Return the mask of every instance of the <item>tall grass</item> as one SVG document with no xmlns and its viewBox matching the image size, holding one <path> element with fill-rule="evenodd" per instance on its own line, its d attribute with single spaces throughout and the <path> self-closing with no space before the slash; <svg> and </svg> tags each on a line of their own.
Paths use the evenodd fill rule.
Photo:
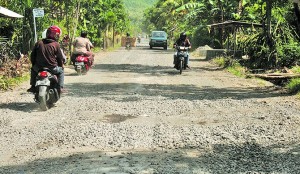
<svg viewBox="0 0 300 174">
<path fill-rule="evenodd" d="M 290 93 L 296 93 L 300 91 L 300 78 L 294 78 L 296 79 L 291 79 L 287 85 L 285 86 Z"/>
<path fill-rule="evenodd" d="M 30 74 L 28 73 L 22 76 L 18 77 L 9 78 L 5 76 L 0 76 L 0 90 L 6 90 L 11 89 L 17 86 L 23 82 L 26 81 L 30 79 Z"/>
<path fill-rule="evenodd" d="M 244 67 L 240 65 L 241 64 L 237 61 L 226 57 L 218 57 L 212 60 L 212 62 L 218 66 L 224 68 L 226 68 L 227 71 L 239 77 L 246 77 L 245 72 L 246 72 Z"/>
</svg>

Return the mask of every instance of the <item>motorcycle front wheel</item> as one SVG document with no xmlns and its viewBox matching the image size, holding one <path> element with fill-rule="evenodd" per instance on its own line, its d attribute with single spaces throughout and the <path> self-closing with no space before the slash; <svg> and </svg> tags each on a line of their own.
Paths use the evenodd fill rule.
<svg viewBox="0 0 300 174">
<path fill-rule="evenodd" d="M 183 66 L 184 64 L 183 60 L 180 60 L 179 66 L 180 74 L 182 74 Z"/>
<path fill-rule="evenodd" d="M 39 90 L 38 97 L 39 105 L 41 109 L 41 110 L 46 111 L 48 110 L 47 100 L 48 98 L 48 87 L 46 86 L 39 86 Z"/>
</svg>

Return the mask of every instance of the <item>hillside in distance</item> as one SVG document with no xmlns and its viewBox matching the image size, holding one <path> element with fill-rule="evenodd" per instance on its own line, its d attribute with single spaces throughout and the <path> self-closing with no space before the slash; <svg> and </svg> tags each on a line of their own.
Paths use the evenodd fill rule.
<svg viewBox="0 0 300 174">
<path fill-rule="evenodd" d="M 144 19 L 144 11 L 148 8 L 153 6 L 158 0 L 123 0 L 123 1 L 125 5 L 126 11 L 127 9 L 129 16 L 129 20 L 130 18 L 131 22 L 135 29 L 138 28 L 143 28 L 142 23 Z"/>
<path fill-rule="evenodd" d="M 136 15 L 140 15 L 139 16 L 143 15 L 145 9 L 150 7 L 155 4 L 155 2 L 158 0 L 123 0 L 124 3 L 127 10 L 128 10 L 130 17 L 136 17 Z"/>
</svg>

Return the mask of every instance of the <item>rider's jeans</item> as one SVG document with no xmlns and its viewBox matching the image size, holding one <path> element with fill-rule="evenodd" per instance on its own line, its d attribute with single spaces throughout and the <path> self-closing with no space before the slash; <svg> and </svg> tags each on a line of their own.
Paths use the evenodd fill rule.
<svg viewBox="0 0 300 174">
<path fill-rule="evenodd" d="M 187 52 L 183 53 L 185 54 L 184 57 L 185 57 L 186 65 L 190 64 L 189 63 L 189 53 Z M 176 64 L 177 52 L 176 53 L 175 51 L 174 56 L 173 64 Z"/>
<path fill-rule="evenodd" d="M 57 67 L 50 69 L 53 74 L 57 75 L 58 79 L 58 82 L 61 88 L 65 87 L 64 86 L 64 71 L 62 67 L 57 66 Z M 39 68 L 38 68 L 34 66 L 34 67 L 31 68 L 31 74 L 30 81 L 30 85 L 35 86 L 36 82 L 36 76 L 37 78 Z"/>
</svg>

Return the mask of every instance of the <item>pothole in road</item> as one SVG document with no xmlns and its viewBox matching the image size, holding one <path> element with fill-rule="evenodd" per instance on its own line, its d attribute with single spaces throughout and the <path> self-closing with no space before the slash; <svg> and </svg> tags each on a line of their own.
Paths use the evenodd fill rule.
<svg viewBox="0 0 300 174">
<path fill-rule="evenodd" d="M 220 121 L 218 120 L 214 120 L 210 121 L 199 121 L 197 124 L 201 125 L 214 124 L 220 123 Z"/>
<path fill-rule="evenodd" d="M 129 119 L 133 119 L 138 117 L 135 116 L 127 115 L 114 114 L 110 114 L 112 115 L 108 115 L 104 116 L 103 120 L 102 121 L 110 123 L 118 123 L 123 122 Z"/>
</svg>

